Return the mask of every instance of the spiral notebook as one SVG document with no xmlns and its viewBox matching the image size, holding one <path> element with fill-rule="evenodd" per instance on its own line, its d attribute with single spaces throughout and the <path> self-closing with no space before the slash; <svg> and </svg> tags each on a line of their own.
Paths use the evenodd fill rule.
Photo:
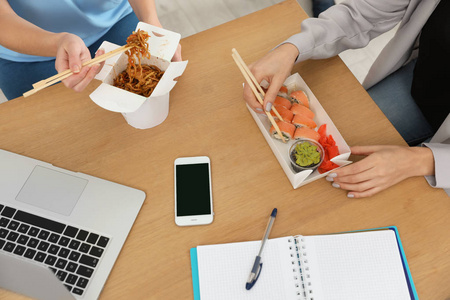
<svg viewBox="0 0 450 300">
<path fill-rule="evenodd" d="M 294 236 L 269 239 L 262 255 L 263 264 L 259 278 L 251 290 L 246 290 L 245 285 L 256 255 L 258 253 L 261 241 L 257 241 L 201 246 L 191 249 L 191 260 L 194 294 L 195 300 L 242 299 L 298 300 L 348 299 L 418 299 L 396 227 L 382 228 L 355 232 L 312 236 Z"/>
</svg>

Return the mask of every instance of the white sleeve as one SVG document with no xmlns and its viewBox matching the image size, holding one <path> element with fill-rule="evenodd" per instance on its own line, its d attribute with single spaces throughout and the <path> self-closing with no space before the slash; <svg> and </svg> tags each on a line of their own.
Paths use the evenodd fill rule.
<svg viewBox="0 0 450 300">
<path fill-rule="evenodd" d="M 293 43 L 298 49 L 300 54 L 296 62 L 303 61 L 309 59 L 319 59 L 332 57 L 347 49 L 354 49 L 366 46 L 370 40 L 383 33 L 391 29 L 401 21 L 411 0 L 348 0 L 331 7 L 316 18 L 308 18 L 301 23 L 301 33 L 292 36 L 283 43 Z"/>
<path fill-rule="evenodd" d="M 450 188 L 450 144 L 432 143 L 424 143 L 423 145 L 431 149 L 433 153 L 435 165 L 435 176 L 424 176 L 428 182 L 432 187 L 441 188 L 445 189 Z"/>
</svg>

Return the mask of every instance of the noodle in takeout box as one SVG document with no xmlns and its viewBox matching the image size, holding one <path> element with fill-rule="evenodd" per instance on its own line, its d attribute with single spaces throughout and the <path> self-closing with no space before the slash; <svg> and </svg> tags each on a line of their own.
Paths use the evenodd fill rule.
<svg viewBox="0 0 450 300">
<path fill-rule="evenodd" d="M 273 152 L 292 185 L 294 189 L 326 176 L 330 171 L 321 174 L 318 170 L 304 170 L 300 172 L 295 172 L 291 164 L 289 156 L 289 148 L 296 140 L 291 140 L 285 143 L 272 137 L 270 133 L 271 124 L 266 115 L 256 113 L 248 106 L 247 106 L 251 114 Z M 287 78 L 283 85 L 287 87 L 289 92 L 297 90 L 303 90 L 309 98 L 310 105 L 310 109 L 315 113 L 314 120 L 318 127 L 326 123 L 326 134 L 333 137 L 339 150 L 339 154 L 330 160 L 339 166 L 343 166 L 352 163 L 348 161 L 350 154 L 350 148 L 326 112 L 312 92 L 298 73 L 295 73 Z"/>
<path fill-rule="evenodd" d="M 171 62 L 180 40 L 180 34 L 157 27 L 141 22 L 139 22 L 136 28 L 146 31 L 150 36 L 148 40 L 149 47 L 149 51 L 151 55 L 150 59 L 143 58 L 141 62 L 143 64 L 154 65 L 164 71 L 164 74 L 152 93 L 148 98 L 113 86 L 114 78 L 127 68 L 128 60 L 126 53 L 108 59 L 100 73 L 95 78 L 103 82 L 95 91 L 90 94 L 90 97 L 96 104 L 105 109 L 116 112 L 120 112 L 131 126 L 141 129 L 151 128 L 160 124 L 167 118 L 169 111 L 169 93 L 176 84 L 176 78 L 182 75 L 187 65 L 188 61 L 178 62 Z M 108 52 L 120 46 L 104 41 L 100 47 L 104 49 Z"/>
</svg>

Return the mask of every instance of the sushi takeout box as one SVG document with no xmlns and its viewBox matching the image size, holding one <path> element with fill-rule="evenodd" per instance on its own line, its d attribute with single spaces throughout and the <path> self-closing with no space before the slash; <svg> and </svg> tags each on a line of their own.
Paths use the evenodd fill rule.
<svg viewBox="0 0 450 300">
<path fill-rule="evenodd" d="M 143 129 L 150 128 L 159 125 L 167 118 L 169 111 L 169 93 L 176 84 L 176 80 L 184 71 L 187 65 L 188 61 L 176 62 L 170 62 L 173 56 L 181 38 L 180 34 L 141 22 L 139 22 L 136 28 L 146 31 L 150 36 L 148 40 L 150 59 L 144 57 L 141 61 L 142 64 L 154 65 L 165 72 L 150 96 L 146 97 L 113 86 L 114 79 L 123 71 L 127 68 L 128 62 L 128 57 L 125 52 L 106 60 L 105 65 L 95 78 L 103 82 L 95 91 L 90 94 L 90 98 L 98 105 L 103 108 L 110 111 L 122 113 L 128 124 L 136 128 Z M 108 52 L 113 50 L 121 46 L 106 41 L 99 47 Z"/>
<path fill-rule="evenodd" d="M 291 140 L 286 143 L 272 137 L 269 131 L 272 125 L 270 121 L 266 115 L 256 113 L 248 106 L 247 106 L 251 114 L 278 161 L 292 185 L 294 189 L 326 176 L 330 171 L 321 174 L 318 170 L 306 170 L 296 173 L 290 163 L 289 153 L 289 149 L 295 141 Z M 350 148 L 326 112 L 310 89 L 298 73 L 295 73 L 287 78 L 284 84 L 287 88 L 289 93 L 296 90 L 303 90 L 309 98 L 310 105 L 310 109 L 315 113 L 314 120 L 318 127 L 323 124 L 326 124 L 326 135 L 332 135 L 338 147 L 340 154 L 330 160 L 340 167 L 352 163 L 348 160 L 351 153 Z"/>
</svg>

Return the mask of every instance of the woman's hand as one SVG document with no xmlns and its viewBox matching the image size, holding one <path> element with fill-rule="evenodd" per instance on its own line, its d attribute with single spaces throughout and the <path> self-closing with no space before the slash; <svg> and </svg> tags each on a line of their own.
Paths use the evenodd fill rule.
<svg viewBox="0 0 450 300">
<path fill-rule="evenodd" d="M 355 198 L 369 197 L 407 178 L 414 176 L 434 175 L 434 160 L 432 152 L 429 148 L 423 147 L 389 146 L 384 145 L 382 146 L 359 146 L 351 147 L 352 154 L 357 155 L 363 155 L 367 157 L 357 162 L 334 171 L 328 175 L 326 179 L 333 182 L 333 186 L 337 188 L 341 188 L 349 191 L 348 197 Z"/>
<path fill-rule="evenodd" d="M 269 88 L 265 94 L 264 105 L 262 106 L 258 101 L 247 84 L 244 87 L 244 98 L 251 108 L 258 112 L 262 113 L 263 106 L 268 111 L 270 110 L 279 90 L 286 78 L 290 75 L 292 68 L 299 53 L 297 47 L 289 43 L 285 43 L 268 53 L 258 61 L 250 65 L 249 68 L 259 83 L 265 79 L 269 84 Z"/>
<path fill-rule="evenodd" d="M 55 64 L 55 67 L 58 73 L 69 69 L 75 74 L 62 81 L 66 87 L 70 88 L 78 92 L 82 91 L 92 80 L 101 69 L 104 63 L 81 67 L 83 63 L 91 59 L 91 56 L 89 50 L 84 43 L 82 39 L 75 35 L 66 33 L 59 39 Z M 104 54 L 104 49 L 97 50 L 96 56 Z"/>
</svg>

